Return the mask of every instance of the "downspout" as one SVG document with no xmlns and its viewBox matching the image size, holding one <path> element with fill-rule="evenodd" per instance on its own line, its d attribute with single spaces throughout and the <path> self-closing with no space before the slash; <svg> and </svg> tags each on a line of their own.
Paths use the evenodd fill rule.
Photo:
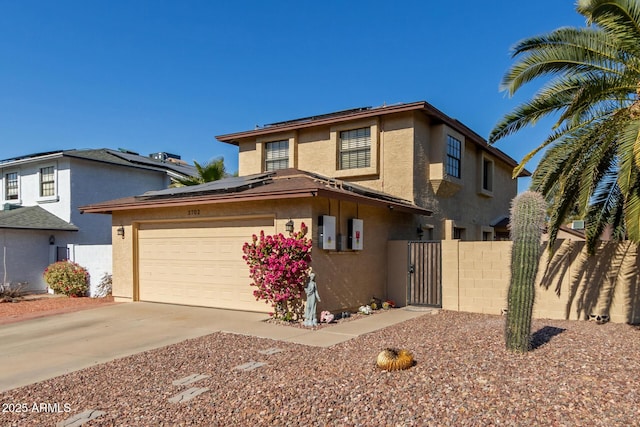
<svg viewBox="0 0 640 427">
<path fill-rule="evenodd" d="M 379 118 L 379 127 L 380 143 L 378 149 L 378 153 L 380 168 L 381 187 L 381 191 L 384 191 L 384 133 L 384 127 L 383 118 Z"/>
</svg>

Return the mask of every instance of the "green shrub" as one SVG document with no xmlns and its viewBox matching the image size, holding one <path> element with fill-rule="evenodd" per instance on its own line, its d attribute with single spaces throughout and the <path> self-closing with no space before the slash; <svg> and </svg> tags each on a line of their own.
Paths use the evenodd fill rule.
<svg viewBox="0 0 640 427">
<path fill-rule="evenodd" d="M 50 265 L 46 268 L 43 275 L 46 282 L 55 293 L 60 293 L 69 296 L 85 296 L 89 286 L 89 273 L 85 268 L 71 261 L 61 261 Z"/>
</svg>

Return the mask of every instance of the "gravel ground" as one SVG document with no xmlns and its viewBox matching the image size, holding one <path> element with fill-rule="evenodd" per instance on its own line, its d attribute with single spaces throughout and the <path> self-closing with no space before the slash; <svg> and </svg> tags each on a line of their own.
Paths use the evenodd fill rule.
<svg viewBox="0 0 640 427">
<path fill-rule="evenodd" d="M 84 426 L 133 426 L 216 425 L 235 426 L 272 425 L 409 426 L 436 425 L 449 426 L 472 425 L 637 426 L 640 415 L 640 331 L 637 327 L 612 323 L 600 325 L 591 322 L 536 320 L 534 325 L 536 349 L 525 355 L 511 354 L 504 349 L 502 334 L 504 317 L 442 311 L 434 316 L 430 314 L 324 349 L 238 335 L 218 333 L 125 358 L 0 394 L 2 425 L 37 426 L 51 425 L 91 408 L 107 412 Z M 375 367 L 376 355 L 388 346 L 404 348 L 413 351 L 417 364 L 406 371 L 384 372 Z M 171 403 L 167 400 L 189 387 L 209 388 L 206 392 L 185 403 Z M 205 374 L 211 376 L 186 386 L 174 386 L 171 382 L 192 374 Z M 267 362 L 265 366 L 246 372 L 233 368 L 251 361 Z M 269 355 L 258 352 L 277 347 L 281 352 Z M 50 404 L 47 411 L 35 411 L 41 403 Z M 27 408 L 26 412 L 16 412 L 17 407 Z"/>
</svg>

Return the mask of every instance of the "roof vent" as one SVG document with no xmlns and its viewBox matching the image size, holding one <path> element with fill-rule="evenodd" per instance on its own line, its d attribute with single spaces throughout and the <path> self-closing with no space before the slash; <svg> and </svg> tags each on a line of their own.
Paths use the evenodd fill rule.
<svg viewBox="0 0 640 427">
<path fill-rule="evenodd" d="M 571 227 L 572 229 L 577 230 L 584 230 L 585 226 L 585 221 L 583 220 L 576 220 L 572 222 Z"/>
<path fill-rule="evenodd" d="M 181 160 L 181 156 L 175 154 L 164 152 L 156 152 L 158 153 L 153 153 L 149 154 L 149 157 L 155 160 L 157 160 L 163 162 L 167 161 L 176 163 L 180 163 L 181 162 L 176 162 L 176 160 Z"/>
</svg>

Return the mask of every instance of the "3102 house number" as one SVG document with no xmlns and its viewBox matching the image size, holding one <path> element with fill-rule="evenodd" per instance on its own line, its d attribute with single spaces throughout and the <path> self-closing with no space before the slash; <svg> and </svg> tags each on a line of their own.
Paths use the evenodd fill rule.
<svg viewBox="0 0 640 427">
<path fill-rule="evenodd" d="M 191 209 L 189 210 L 188 211 L 188 216 L 193 216 L 200 215 L 200 210 L 198 209 Z"/>
</svg>

